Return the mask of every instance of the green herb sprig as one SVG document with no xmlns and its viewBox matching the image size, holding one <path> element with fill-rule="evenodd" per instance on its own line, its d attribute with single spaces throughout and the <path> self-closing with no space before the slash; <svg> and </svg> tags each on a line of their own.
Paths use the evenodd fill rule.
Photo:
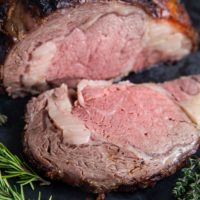
<svg viewBox="0 0 200 200">
<path fill-rule="evenodd" d="M 6 116 L 2 114 L 0 114 L 0 126 L 1 126 L 7 122 L 7 116 Z"/>
<path fill-rule="evenodd" d="M 16 186 L 12 187 L 11 186 L 5 177 L 4 179 L 1 173 L 0 174 L 0 199 L 3 200 L 25 200 L 25 196 L 23 187 L 21 184 L 20 189 L 21 190 L 17 189 L 17 187 Z M 38 200 L 41 200 L 41 193 L 39 192 L 38 196 Z M 51 200 L 52 200 L 52 196 L 48 199 Z"/>
<path fill-rule="evenodd" d="M 34 186 L 33 183 L 36 182 L 40 182 L 41 185 L 49 185 L 50 183 L 42 178 L 31 169 L 26 163 L 19 159 L 19 157 L 13 154 L 1 143 L 0 144 L 0 170 L 4 170 L 5 174 L 4 176 L 3 174 L 3 178 L 9 179 L 12 178 L 17 178 L 20 180 L 16 183 L 18 183 L 23 186 L 29 184 L 34 190 Z"/>
<path fill-rule="evenodd" d="M 200 159 L 198 158 L 192 158 L 190 159 L 189 159 L 187 167 L 182 170 L 182 177 L 178 179 L 173 190 L 173 194 L 176 199 L 179 200 L 200 200 Z"/>
<path fill-rule="evenodd" d="M 18 192 L 16 187 L 12 188 L 8 182 L 7 179 L 3 178 L 1 174 L 0 172 L 0 199 L 9 200 L 25 200 L 24 195 L 23 187 L 21 185 L 21 189 L 19 193 L 19 190 Z"/>
</svg>

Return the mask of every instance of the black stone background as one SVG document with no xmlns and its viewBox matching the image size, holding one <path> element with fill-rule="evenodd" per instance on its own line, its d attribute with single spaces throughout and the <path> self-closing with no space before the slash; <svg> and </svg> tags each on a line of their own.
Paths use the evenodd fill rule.
<svg viewBox="0 0 200 200">
<path fill-rule="evenodd" d="M 23 156 L 22 152 L 21 135 L 24 125 L 24 112 L 26 103 L 28 100 L 28 98 L 22 99 L 18 99 L 14 100 L 4 95 L 0 95 L 0 113 L 5 113 L 8 117 L 8 121 L 6 125 L 0 128 L 0 142 L 4 143 L 12 152 L 20 156 Z M 176 63 L 172 64 L 162 64 L 150 70 L 148 70 L 138 74 L 132 74 L 125 78 L 133 82 L 138 83 L 154 81 L 155 82 L 162 82 L 166 80 L 170 80 L 184 75 L 196 74 L 200 73 L 200 52 L 196 52 L 184 59 Z M 171 193 L 174 184 L 177 178 L 180 174 L 180 170 L 178 173 L 159 182 L 152 188 L 147 189 L 143 190 L 139 190 L 131 193 L 125 193 L 113 192 L 106 195 L 106 200 L 173 200 Z M 42 200 L 46 200 L 52 194 L 54 200 L 78 200 L 95 199 L 95 195 L 90 194 L 82 191 L 81 189 L 72 187 L 61 183 L 55 183 L 55 182 L 50 185 L 52 186 L 44 187 L 40 187 L 38 186 L 34 192 L 27 188 L 25 192 L 26 192 L 26 199 L 37 199 L 38 190 L 42 192 Z M 200 32 L 200 1 L 196 0 L 185 0 L 184 2 L 189 12 L 193 22 Z"/>
</svg>

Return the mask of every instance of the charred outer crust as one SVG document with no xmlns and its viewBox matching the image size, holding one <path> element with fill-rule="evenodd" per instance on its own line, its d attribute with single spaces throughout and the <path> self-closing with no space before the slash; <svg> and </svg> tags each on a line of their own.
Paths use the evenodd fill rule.
<svg viewBox="0 0 200 200">
<path fill-rule="evenodd" d="M 7 0 L 3 0 L 1 1 L 0 2 L 0 65 L 4 63 L 5 58 L 10 48 L 13 44 L 13 41 L 11 37 L 9 36 L 11 35 L 6 34 L 6 30 L 5 32 L 3 28 L 5 22 L 7 18 L 7 16 L 9 5 L 9 1 Z M 1 68 L 0 70 L 0 81 L 1 79 Z"/>
<path fill-rule="evenodd" d="M 182 32 L 188 36 L 191 40 L 193 45 L 193 50 L 197 50 L 198 39 L 198 35 L 196 31 L 192 26 L 188 15 L 183 5 L 178 2 L 180 1 L 176 0 L 119 0 L 121 1 L 129 3 L 135 6 L 138 6 L 145 10 L 147 13 L 156 19 L 161 20 L 166 20 L 171 23 L 175 26 Z M 43 14 L 47 14 L 57 9 L 58 8 L 71 7 L 75 7 L 80 4 L 91 2 L 100 2 L 105 3 L 111 1 L 117 1 L 115 0 L 96 0 L 98 1 L 90 0 L 84 0 L 86 1 L 78 0 L 55 0 L 51 1 L 47 0 L 43 1 L 37 0 L 26 0 L 26 4 L 35 12 L 35 7 L 30 5 L 37 5 L 42 12 Z"/>
<path fill-rule="evenodd" d="M 161 180 L 161 179 L 169 176 L 172 175 L 185 164 L 186 159 L 190 157 L 192 155 L 188 153 L 188 154 L 183 155 L 174 165 L 169 166 L 165 168 L 166 170 L 154 175 L 155 176 L 150 177 L 146 177 L 145 180 L 143 180 L 132 185 L 123 184 L 119 186 L 115 186 L 117 187 L 110 190 L 103 190 L 105 191 L 100 190 L 87 182 L 82 182 L 81 186 L 80 184 L 79 186 L 83 189 L 89 192 L 96 193 L 106 193 L 114 190 L 124 192 L 130 192 L 138 189 L 143 188 L 151 187 L 155 185 L 157 181 Z M 37 161 L 27 145 L 25 141 L 23 144 L 24 148 L 24 153 L 30 163 L 40 171 L 44 173 L 47 178 L 54 180 L 62 180 L 63 182 L 63 177 L 58 173 L 58 169 L 54 168 L 48 168 L 47 166 L 43 165 L 38 165 L 38 161 Z M 198 142 L 196 145 L 196 150 L 200 144 L 200 138 Z"/>
<path fill-rule="evenodd" d="M 191 40 L 193 45 L 193 49 L 196 50 L 198 41 L 198 35 L 196 31 L 192 26 L 190 20 L 186 11 L 183 5 L 177 2 L 179 0 L 121 0 L 121 1 L 129 3 L 135 6 L 138 6 L 145 10 L 147 13 L 156 19 L 161 20 L 167 20 L 175 26 L 182 32 L 187 35 Z M 96 0 L 98 1 L 90 0 L 84 0 L 86 1 L 78 0 L 55 0 L 51 1 L 47 0 L 9 0 L 10 1 L 3 0 L 0 4 L 0 23 L 4 30 L 7 22 L 7 18 L 13 17 L 9 15 L 16 16 L 11 13 L 15 10 L 16 2 L 21 2 L 27 6 L 32 12 L 32 16 L 34 23 L 40 24 L 41 22 L 38 17 L 39 16 L 39 12 L 46 15 L 54 11 L 59 8 L 72 7 L 76 7 L 77 5 L 89 2 L 98 2 L 96 1 L 102 2 L 115 1 L 117 0 Z M 26 10 L 21 10 L 24 12 Z M 28 14 L 28 9 L 27 12 Z"/>
<path fill-rule="evenodd" d="M 193 44 L 193 49 L 195 50 L 197 49 L 198 39 L 198 35 L 196 30 L 192 27 L 188 14 L 183 5 L 179 3 L 181 1 L 175 0 L 123 0 L 129 2 L 130 2 L 137 5 L 138 4 L 142 6 L 144 10 L 156 18 L 166 20 L 166 19 L 173 24 L 182 32 L 186 34 L 191 40 Z"/>
</svg>

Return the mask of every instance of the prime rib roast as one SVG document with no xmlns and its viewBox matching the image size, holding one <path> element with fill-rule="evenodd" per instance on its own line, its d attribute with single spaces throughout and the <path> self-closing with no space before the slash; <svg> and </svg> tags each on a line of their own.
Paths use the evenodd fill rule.
<svg viewBox="0 0 200 200">
<path fill-rule="evenodd" d="M 154 64 L 169 61 L 177 61 L 197 49 L 197 34 L 191 23 L 185 10 L 178 0 L 128 0 L 120 1 L 114 0 L 108 1 L 104 0 L 100 1 L 89 0 L 85 1 L 73 0 L 2 0 L 0 4 L 0 23 L 1 29 L 0 36 L 0 65 L 11 46 L 15 43 L 1 68 L 0 75 L 8 94 L 14 97 L 22 97 L 28 94 L 41 94 L 30 101 L 27 106 L 25 131 L 23 137 L 24 150 L 29 160 L 49 178 L 63 181 L 74 186 L 79 186 L 96 193 L 102 193 L 114 190 L 128 191 L 149 186 L 164 177 L 171 175 L 181 166 L 185 159 L 195 153 L 200 143 L 198 126 L 200 122 L 200 80 L 199 76 L 184 77 L 176 80 L 155 84 L 151 83 L 139 84 L 133 84 L 129 82 L 114 84 L 112 80 L 118 80 L 131 72 L 139 72 L 150 67 Z M 58 8 L 63 8 L 53 13 Z"/>
<path fill-rule="evenodd" d="M 99 80 L 117 80 L 131 72 L 138 72 L 151 66 L 156 63 L 168 61 L 176 61 L 187 55 L 192 51 L 196 49 L 197 39 L 196 31 L 191 26 L 187 13 L 181 4 L 176 1 L 157 0 L 147 1 L 136 0 L 128 1 L 89 1 L 83 2 L 74 2 L 74 6 L 59 10 L 45 18 L 42 23 L 25 35 L 22 40 L 17 43 L 10 52 L 1 71 L 3 83 L 8 93 L 14 97 L 26 95 L 28 93 L 37 94 L 41 92 L 64 83 L 70 87 L 75 87 L 81 79 Z"/>
<path fill-rule="evenodd" d="M 167 82 L 163 84 L 133 84 L 129 82 L 123 82 L 116 84 L 106 81 L 90 81 L 84 80 L 79 83 L 77 93 L 70 89 L 64 84 L 57 88 L 50 90 L 31 100 L 27 106 L 25 135 L 23 140 L 25 152 L 31 162 L 46 174 L 49 178 L 63 181 L 74 186 L 81 186 L 93 192 L 100 193 L 115 190 L 129 191 L 139 187 L 146 187 L 151 185 L 163 177 L 173 174 L 186 158 L 196 152 L 199 146 L 199 131 L 196 127 L 200 122 L 199 116 L 200 112 L 199 101 L 200 84 L 197 77 L 189 77 L 171 82 Z M 176 82 L 182 82 L 179 88 Z M 190 112 L 196 109 L 196 113 Z M 193 91 L 187 90 L 191 87 Z M 174 84 L 175 90 L 172 89 Z"/>
</svg>

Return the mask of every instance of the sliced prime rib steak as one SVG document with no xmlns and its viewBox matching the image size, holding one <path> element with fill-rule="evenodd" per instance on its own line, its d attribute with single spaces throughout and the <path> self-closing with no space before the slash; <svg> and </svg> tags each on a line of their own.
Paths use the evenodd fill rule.
<svg viewBox="0 0 200 200">
<path fill-rule="evenodd" d="M 196 152 L 199 146 L 199 131 L 196 126 L 173 98 L 169 92 L 159 85 L 151 84 L 140 84 L 136 85 L 128 82 L 124 82 L 117 84 L 105 81 L 89 81 L 83 80 L 78 85 L 77 100 L 74 100 L 74 94 L 63 84 L 58 88 L 50 90 L 31 100 L 27 105 L 26 124 L 23 142 L 25 153 L 32 163 L 45 173 L 45 175 L 52 179 L 61 180 L 74 186 L 79 186 L 96 193 L 107 192 L 113 190 L 129 191 L 139 187 L 142 188 L 149 186 L 164 177 L 173 174 L 182 164 L 186 158 Z"/>
<path fill-rule="evenodd" d="M 180 4 L 170 1 L 146 1 L 134 1 L 126 2 L 112 0 L 114 1 L 106 1 L 88 2 L 75 6 L 75 8 L 67 8 L 60 10 L 46 18 L 46 22 L 26 36 L 23 40 L 16 44 L 9 54 L 2 70 L 3 83 L 6 88 L 8 93 L 13 96 L 23 96 L 28 93 L 37 94 L 52 87 L 65 83 L 70 87 L 75 87 L 79 81 L 83 79 L 102 80 L 118 79 L 132 71 L 137 72 L 149 67 L 153 64 L 166 61 L 175 61 L 189 54 L 196 46 L 197 38 L 197 34 L 190 24 L 187 13 Z"/>
</svg>

